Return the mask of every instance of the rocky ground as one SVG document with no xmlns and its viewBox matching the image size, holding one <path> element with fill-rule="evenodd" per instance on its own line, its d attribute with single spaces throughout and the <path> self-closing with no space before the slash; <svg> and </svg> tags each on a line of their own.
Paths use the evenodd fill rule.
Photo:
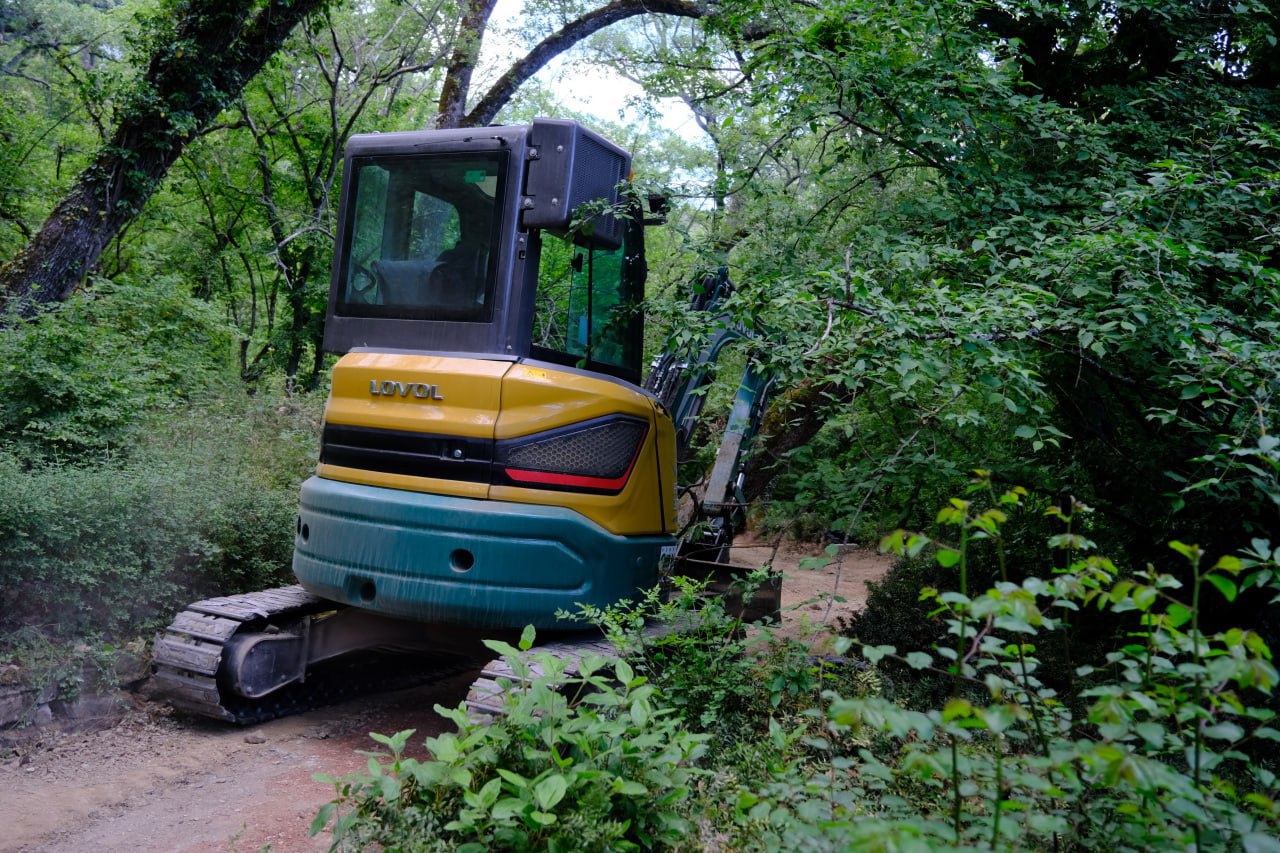
<svg viewBox="0 0 1280 853">
<path fill-rule="evenodd" d="M 437 704 L 456 706 L 464 698 L 472 675 L 463 675 L 441 683 L 341 704 L 246 730 L 172 715 L 165 705 L 149 700 L 145 690 L 108 702 L 69 732 L 52 725 L 0 732 L 0 793 L 0 851 L 50 851 L 54 853 L 98 853 L 109 850 L 203 853 L 270 850 L 279 853 L 328 849 L 327 838 L 310 838 L 307 830 L 318 808 L 333 797 L 333 787 L 312 779 L 318 772 L 339 776 L 364 768 L 367 759 L 358 751 L 376 748 L 367 733 L 417 729 L 413 744 L 450 726 L 431 710 Z M 822 553 L 820 548 L 747 542 L 735 550 L 739 565 L 770 563 L 784 573 L 785 632 L 822 644 L 822 629 L 863 605 L 867 581 L 882 577 L 889 561 L 874 552 L 846 549 L 838 562 L 823 569 L 800 569 L 802 559 Z"/>
</svg>

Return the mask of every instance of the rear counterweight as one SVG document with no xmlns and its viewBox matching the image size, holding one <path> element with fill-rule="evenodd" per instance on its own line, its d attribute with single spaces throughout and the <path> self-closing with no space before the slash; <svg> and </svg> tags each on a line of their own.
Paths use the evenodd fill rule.
<svg viewBox="0 0 1280 853">
<path fill-rule="evenodd" d="M 313 477 L 303 485 L 293 571 L 305 589 L 326 599 L 418 621 L 486 629 L 517 628 L 530 624 L 540 628 L 571 627 L 554 616 L 559 609 L 575 612 L 577 603 L 607 606 L 657 584 L 660 559 L 675 546 L 672 536 L 618 536 L 568 508 L 472 499 L 360 485 Z"/>
</svg>

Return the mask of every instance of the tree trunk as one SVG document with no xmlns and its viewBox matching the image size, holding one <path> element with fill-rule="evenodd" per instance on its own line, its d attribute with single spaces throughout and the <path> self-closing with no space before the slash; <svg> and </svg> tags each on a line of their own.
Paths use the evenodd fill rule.
<svg viewBox="0 0 1280 853">
<path fill-rule="evenodd" d="M 468 0 L 459 24 L 458 33 L 442 87 L 437 108 L 437 128 L 461 128 L 472 76 L 480 51 L 489 20 L 497 0 Z"/>
<path fill-rule="evenodd" d="M 0 287 L 22 316 L 33 316 L 42 305 L 67 299 L 95 266 L 105 248 L 150 197 L 191 138 L 204 131 L 228 103 L 260 69 L 302 18 L 329 0 L 270 0 L 259 9 L 253 0 L 188 0 L 171 32 L 154 20 L 159 29 L 149 64 L 110 139 L 23 250 L 0 270 Z"/>
<path fill-rule="evenodd" d="M 851 392 L 832 383 L 805 383 L 785 393 L 778 405 L 774 405 L 761 426 L 761 440 L 745 476 L 742 489 L 748 503 L 761 497 L 778 472 L 777 468 L 790 452 L 811 442 L 829 419 L 829 408 L 834 403 L 847 404 L 851 397 Z"/>
<path fill-rule="evenodd" d="M 191 138 L 202 133 L 274 53 L 296 25 L 310 12 L 326 6 L 330 0 L 269 0 L 255 12 L 256 0 L 186 0 L 177 23 L 154 38 L 152 59 L 111 138 L 24 249 L 0 270 L 0 289 L 22 316 L 34 316 L 44 304 L 66 300 L 96 265 L 103 251 L 150 197 Z M 471 127 L 489 124 L 524 82 L 554 58 L 606 26 L 631 17 L 652 13 L 701 18 L 708 13 L 703 4 L 686 0 L 614 0 L 575 19 L 539 43 L 528 55 L 514 63 L 468 114 L 466 107 L 475 63 L 496 0 L 466 0 L 460 33 L 441 91 L 438 122 L 439 127 Z"/>
</svg>

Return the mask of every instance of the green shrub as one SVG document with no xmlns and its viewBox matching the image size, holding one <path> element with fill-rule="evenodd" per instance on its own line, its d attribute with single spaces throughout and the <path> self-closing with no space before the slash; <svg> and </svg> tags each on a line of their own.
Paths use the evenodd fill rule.
<svg viewBox="0 0 1280 853">
<path fill-rule="evenodd" d="M 766 632 L 747 639 L 740 621 L 728 614 L 719 600 L 703 598 L 697 586 L 677 579 L 677 597 L 665 604 L 656 588 L 636 603 L 625 602 L 604 611 L 584 607 L 582 617 L 598 625 L 624 653 L 622 661 L 587 660 L 580 676 L 565 677 L 563 661 L 544 654 L 522 654 L 503 643 L 490 643 L 530 685 L 506 694 L 506 713 L 489 724 L 469 720 L 463 710 L 435 709 L 458 725 L 457 733 L 426 740 L 433 759 L 424 763 L 402 756 L 409 733 L 372 737 L 391 750 L 370 765 L 369 772 L 330 781 L 339 795 L 314 821 L 313 833 L 332 826 L 335 849 L 474 850 L 684 849 L 694 836 L 712 847 L 724 831 L 718 819 L 732 820 L 732 800 L 720 795 L 768 783 L 786 760 L 778 718 L 820 734 L 822 721 L 804 710 L 819 701 L 822 687 L 842 686 L 851 695 L 865 691 L 827 662 L 810 659 L 800 643 L 775 639 Z M 565 783 L 553 782 L 554 808 L 540 808 L 537 786 L 558 775 Z M 674 629 L 662 635 L 644 630 L 647 616 Z M 521 647 L 528 650 L 533 634 L 529 628 Z"/>
<path fill-rule="evenodd" d="M 676 847 L 692 828 L 681 808 L 702 772 L 691 765 L 705 749 L 705 737 L 684 731 L 677 715 L 656 703 L 654 689 L 623 660 L 609 664 L 599 656 L 582 661 L 579 676 L 564 676 L 565 662 L 547 654 L 525 656 L 534 636 L 528 628 L 518 650 L 499 642 L 489 642 L 529 684 L 523 690 L 507 692 L 506 713 L 491 724 L 470 721 L 464 708 L 436 710 L 457 724 L 457 732 L 426 739 L 433 758 L 423 761 L 402 756 L 412 729 L 390 737 L 372 736 L 391 752 L 370 758 L 369 772 L 342 779 L 323 777 L 334 785 L 340 797 L 320 811 L 312 825 L 313 835 L 332 823 L 335 849 L 474 850 L 635 850 Z"/>
<path fill-rule="evenodd" d="M 841 633 L 866 645 L 888 644 L 907 649 L 928 649 L 946 638 L 947 626 L 932 601 L 920 597 L 920 589 L 958 590 L 960 575 L 941 566 L 930 553 L 901 554 L 883 580 L 868 584 L 870 591 L 865 608 L 841 623 Z M 1102 525 L 1079 503 L 1068 526 L 1062 513 L 1048 511 L 1050 502 L 1020 492 L 1020 503 L 1003 508 L 1009 517 L 999 539 L 981 538 L 966 543 L 966 581 L 971 590 L 988 589 L 1001 581 L 1021 582 L 1029 577 L 1041 576 L 1066 559 L 1044 551 L 1044 542 L 1069 533 L 1092 540 Z M 1077 660 L 1098 659 L 1114 648 L 1123 630 L 1120 618 L 1108 611 L 1093 608 L 1077 615 L 1069 630 L 1039 648 L 1041 678 L 1058 690 L 1066 690 L 1073 679 Z M 886 658 L 879 667 L 887 682 L 886 689 L 899 704 L 918 709 L 933 707 L 951 691 L 947 680 L 910 668 L 901 662 Z"/>
<path fill-rule="evenodd" d="M 88 469 L 51 465 L 38 472 L 26 472 L 9 456 L 0 458 L 0 582 L 5 600 L 0 630 L 29 626 L 67 637 L 97 632 L 111 635 L 141 630 L 155 623 L 158 611 L 171 611 L 183 596 L 183 570 L 200 559 L 204 546 L 188 512 L 189 503 L 170 504 L 166 497 L 172 483 L 159 473 L 127 468 Z"/>
<path fill-rule="evenodd" d="M 1191 584 L 1150 567 L 1125 577 L 1080 534 L 1068 531 L 1052 538 L 1063 565 L 1045 576 L 969 585 L 969 545 L 982 542 L 1000 552 L 1005 510 L 1021 504 L 1022 492 L 1013 490 L 984 505 L 990 484 L 980 480 L 973 499 L 955 499 L 938 515 L 946 540 L 899 532 L 887 540 L 891 549 L 913 557 L 932 547 L 939 567 L 959 579 L 950 592 L 927 587 L 918 594 L 947 628 L 945 639 L 926 651 L 864 645 L 861 653 L 875 665 L 893 658 L 910 670 L 935 673 L 951 683 L 950 695 L 927 711 L 908 710 L 879 697 L 826 696 L 828 775 L 788 761 L 772 784 L 739 796 L 738 823 L 765 847 L 955 846 L 1006 849 L 1274 849 L 1280 819 L 1273 745 L 1280 737 L 1265 701 L 1278 682 L 1270 651 L 1258 634 L 1235 629 L 1209 634 L 1199 627 L 1208 594 L 1233 599 L 1244 589 L 1275 584 L 1280 551 L 1257 539 L 1243 558 L 1223 557 L 1210 567 L 1197 547 L 1171 543 L 1188 565 Z M 1093 665 L 1081 664 L 1068 694 L 1043 681 L 1038 649 L 1058 641 L 1083 609 L 1107 609 L 1129 621 L 1127 638 Z"/>
<path fill-rule="evenodd" d="M 549 675 L 512 699 L 512 715 L 486 730 L 451 712 L 459 733 L 428 741 L 434 757 L 423 763 L 398 758 L 409 734 L 379 740 L 392 748 L 392 762 L 336 783 L 340 797 L 317 817 L 316 831 L 333 821 L 336 847 L 407 849 L 631 848 L 845 850 L 849 849 L 1278 850 L 1280 787 L 1274 745 L 1280 738 L 1275 711 L 1265 706 L 1280 679 L 1263 638 L 1245 629 L 1204 630 L 1202 617 L 1223 599 L 1280 590 L 1280 548 L 1257 538 L 1246 552 L 1210 562 L 1196 546 L 1171 543 L 1184 572 L 1148 568 L 1124 574 L 1073 527 L 1079 520 L 1055 506 L 1044 511 L 1063 525 L 1043 554 L 1044 573 L 1007 565 L 1005 525 L 1027 496 L 1018 488 L 998 495 L 982 477 L 965 497 L 952 499 L 939 515 L 940 536 L 896 532 L 885 544 L 913 559 L 929 552 L 951 584 L 916 591 L 945 631 L 931 647 L 911 649 L 887 643 L 857 645 L 870 673 L 887 661 L 946 683 L 949 691 L 930 707 L 905 708 L 875 690 L 876 678 L 834 680 L 826 663 L 737 649 L 754 669 L 720 660 L 720 647 L 737 633 L 700 632 L 699 614 L 680 598 L 692 631 L 669 642 L 651 675 L 667 685 L 656 691 L 634 668 L 656 659 L 637 630 L 641 609 L 608 611 L 605 622 L 632 655 L 606 679 L 598 661 L 583 680 L 562 678 L 546 658 Z M 1082 660 L 1063 691 L 1043 681 L 1040 648 L 1063 643 L 1082 610 L 1103 609 L 1127 624 L 1121 641 L 1092 662 Z M 696 728 L 719 726 L 701 709 L 718 708 L 735 721 L 737 741 L 727 745 Z M 974 545 L 993 553 L 1000 576 L 988 584 L 971 575 L 969 561 Z M 626 743 L 637 746 L 629 776 L 607 763 L 627 754 Z M 672 794 L 655 802 L 657 779 L 673 779 Z M 589 827 L 577 836 L 555 835 L 569 825 Z M 713 672 L 728 683 L 697 686 Z M 643 814 L 645 835 L 629 835 Z M 590 787 L 599 778 L 610 784 L 607 793 Z M 557 680 L 567 684 L 568 696 L 551 689 Z M 641 785 L 624 791 L 618 775 Z M 841 652 L 856 645 L 842 637 Z"/>
<path fill-rule="evenodd" d="M 207 398 L 211 389 L 220 388 L 219 372 L 230 361 L 230 335 L 227 325 L 211 305 L 190 300 L 177 280 L 151 281 L 146 288 L 129 283 L 102 280 L 34 321 L 10 320 L 0 336 L 0 447 L 8 446 L 22 460 L 77 462 L 114 459 L 129 452 L 137 440 L 136 428 L 150 412 L 186 405 L 190 400 Z"/>
<path fill-rule="evenodd" d="M 936 563 L 930 556 L 900 557 L 880 581 L 868 583 L 869 592 L 865 608 L 841 622 L 841 633 L 863 645 L 875 646 L 887 644 L 906 649 L 927 649 L 946 638 L 946 626 L 941 620 L 931 617 L 932 607 L 920 600 L 920 589 L 931 586 L 946 587 L 946 579 L 941 577 Z M 886 680 L 886 695 L 908 708 L 931 708 L 950 691 L 948 681 L 940 675 L 916 671 L 895 659 L 886 659 L 878 665 Z"/>
<path fill-rule="evenodd" d="M 202 595 L 260 588 L 288 582 L 298 487 L 314 458 L 314 422 L 319 401 L 303 399 L 285 407 L 240 395 L 209 406 L 195 406 L 151 416 L 132 454 L 110 464 L 88 465 L 46 461 L 31 467 L 9 452 L 0 454 L 0 632 L 24 626 L 65 638 L 92 636 L 119 638 L 150 631 L 166 623 L 180 606 Z"/>
<path fill-rule="evenodd" d="M 742 634 L 742 622 L 728 613 L 722 599 L 704 597 L 701 585 L 676 576 L 672 600 L 665 603 L 658 589 L 651 590 L 635 604 L 625 601 L 603 610 L 583 606 L 577 617 L 595 624 L 626 656 L 639 673 L 660 691 L 666 703 L 681 714 L 687 725 L 701 732 L 715 733 L 720 729 L 735 733 L 744 720 L 758 717 L 763 708 L 753 706 L 760 698 L 760 692 L 750 683 L 755 671 L 753 647 Z M 647 619 L 671 627 L 666 633 L 647 635 L 642 629 Z"/>
</svg>

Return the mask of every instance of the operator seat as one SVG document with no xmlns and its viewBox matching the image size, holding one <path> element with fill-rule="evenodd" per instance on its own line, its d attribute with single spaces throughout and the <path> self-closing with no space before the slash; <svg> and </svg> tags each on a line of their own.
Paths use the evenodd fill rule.
<svg viewBox="0 0 1280 853">
<path fill-rule="evenodd" d="M 437 265 L 431 272 L 429 289 L 433 301 L 443 308 L 453 311 L 472 312 L 484 302 L 488 260 L 487 250 L 483 246 L 460 244 L 441 253 Z"/>
<path fill-rule="evenodd" d="M 372 262 L 371 268 L 378 278 L 380 304 L 393 305 L 419 306 L 426 303 L 429 291 L 425 287 L 436 263 L 417 259 L 382 259 Z"/>
</svg>

